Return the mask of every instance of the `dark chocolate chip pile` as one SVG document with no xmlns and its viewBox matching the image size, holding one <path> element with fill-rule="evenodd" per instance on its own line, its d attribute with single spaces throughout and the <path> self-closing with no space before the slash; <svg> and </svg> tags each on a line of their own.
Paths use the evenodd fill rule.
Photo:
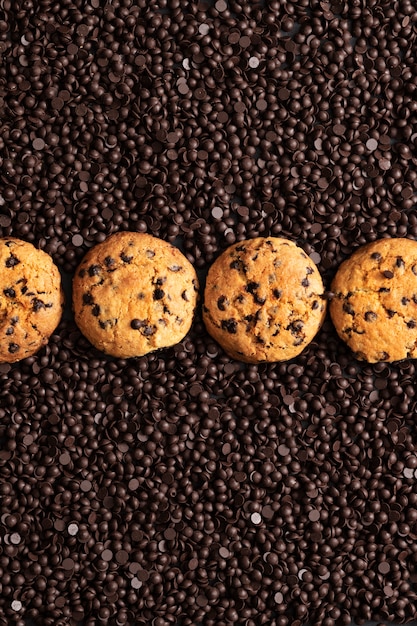
<svg viewBox="0 0 417 626">
<path fill-rule="evenodd" d="M 104 358 L 82 338 L 69 314 L 39 354 L 14 365 L 0 365 L 0 626 L 282 626 L 363 624 L 366 620 L 405 622 L 417 617 L 417 405 L 414 362 L 369 365 L 354 360 L 327 320 L 316 340 L 293 362 L 245 366 L 228 358 L 206 333 L 199 314 L 189 336 L 177 347 L 128 361 Z M 117 230 L 145 231 L 178 244 L 203 275 L 217 255 L 235 241 L 258 236 L 286 236 L 305 249 L 329 283 L 339 263 L 361 245 L 385 236 L 417 237 L 417 14 L 414 0 L 212 0 L 0 0 L 0 235 L 24 238 L 50 253 L 63 272 L 71 273 L 87 250 Z"/>
</svg>

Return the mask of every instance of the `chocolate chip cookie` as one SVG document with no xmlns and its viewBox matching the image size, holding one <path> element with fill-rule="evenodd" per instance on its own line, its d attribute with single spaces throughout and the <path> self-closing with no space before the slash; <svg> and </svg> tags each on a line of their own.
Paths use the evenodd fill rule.
<svg viewBox="0 0 417 626">
<path fill-rule="evenodd" d="M 60 272 L 48 254 L 36 248 L 32 244 L 19 239 L 9 237 L 0 239 L 0 335 L 2 339 L 0 343 L 0 362 L 15 362 L 34 354 L 46 343 L 61 319 L 64 300 Z"/>
<path fill-rule="evenodd" d="M 330 314 L 337 332 L 353 351 L 358 359 L 373 362 L 385 361 L 389 362 L 417 357 L 417 241 L 405 238 L 389 238 L 376 241 L 360 248 L 348 259 L 341 264 L 330 287 L 334 295 L 330 305 Z"/>
<path fill-rule="evenodd" d="M 73 281 L 73 305 L 76 322 L 82 332 L 95 347 L 112 356 L 125 358 L 141 356 L 158 349 L 171 346 L 182 340 L 190 328 L 194 315 L 198 294 L 198 281 L 195 270 L 179 249 L 165 241 L 147 234 L 132 232 L 118 232 L 90 250 L 84 258 L 76 271 Z"/>
<path fill-rule="evenodd" d="M 252 239 L 232 245 L 213 263 L 209 270 L 204 295 L 203 318 L 208 331 L 231 357 L 242 361 L 255 363 L 280 361 L 294 358 L 310 343 L 320 328 L 325 315 L 326 303 L 323 297 L 324 289 L 319 271 L 307 254 L 293 242 L 286 239 L 269 237 Z"/>
</svg>

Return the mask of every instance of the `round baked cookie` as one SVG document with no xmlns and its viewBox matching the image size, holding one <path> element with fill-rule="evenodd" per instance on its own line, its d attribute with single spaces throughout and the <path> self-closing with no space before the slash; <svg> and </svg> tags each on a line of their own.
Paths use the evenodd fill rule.
<svg viewBox="0 0 417 626">
<path fill-rule="evenodd" d="M 203 317 L 207 330 L 229 355 L 238 360 L 254 363 L 288 360 L 300 354 L 316 335 L 324 319 L 326 306 L 322 279 L 316 266 L 303 250 L 287 239 L 270 237 L 247 240 L 230 246 L 209 268 L 204 295 Z"/>
<path fill-rule="evenodd" d="M 0 238 L 0 362 L 12 363 L 33 355 L 46 343 L 61 319 L 64 299 L 59 270 L 47 253 L 34 247 L 32 244 L 16 238 L 8 237 Z"/>
<path fill-rule="evenodd" d="M 376 241 L 360 248 L 348 259 L 341 264 L 332 282 L 331 289 L 334 295 L 329 308 L 332 321 L 338 334 L 353 351 L 358 359 L 373 362 L 385 361 L 390 362 L 410 358 L 417 358 L 417 242 L 406 238 L 388 238 Z"/>
<path fill-rule="evenodd" d="M 95 347 L 109 355 L 125 358 L 142 356 L 154 350 L 171 346 L 182 340 L 189 330 L 193 319 L 198 295 L 198 280 L 193 266 L 178 249 L 166 241 L 147 234 L 132 232 L 120 232 L 111 236 L 88 252 L 77 269 L 73 281 L 73 305 L 76 322 L 82 332 Z"/>
</svg>

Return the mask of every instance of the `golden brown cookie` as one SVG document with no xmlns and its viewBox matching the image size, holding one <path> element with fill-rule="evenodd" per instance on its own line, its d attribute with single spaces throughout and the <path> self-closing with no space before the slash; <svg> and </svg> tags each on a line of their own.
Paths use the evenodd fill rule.
<svg viewBox="0 0 417 626">
<path fill-rule="evenodd" d="M 322 280 L 317 268 L 304 251 L 288 239 L 268 237 L 244 241 L 231 246 L 209 268 L 204 296 L 203 317 L 208 331 L 231 357 L 246 362 L 272 362 L 290 359 L 298 355 L 312 340 L 323 322 L 326 306 Z"/>
<path fill-rule="evenodd" d="M 417 242 L 409 239 L 401 238 L 389 238 L 376 241 L 360 248 L 348 259 L 341 264 L 332 283 L 331 290 L 334 294 L 330 307 L 330 314 L 337 332 L 353 351 L 357 358 L 368 362 L 391 361 L 417 357 Z"/>
<path fill-rule="evenodd" d="M 1 338 L 0 349 L 0 362 L 15 362 L 34 354 L 46 343 L 61 319 L 64 300 L 60 272 L 48 254 L 29 243 L 18 239 L 9 237 L 0 239 L 0 334 Z"/>
<path fill-rule="evenodd" d="M 118 232 L 90 250 L 79 265 L 73 280 L 73 306 L 77 325 L 92 344 L 109 355 L 125 358 L 141 356 L 157 349 L 171 346 L 182 340 L 189 330 L 194 316 L 198 293 L 198 281 L 194 268 L 177 248 L 165 241 L 147 234 L 132 232 Z"/>
</svg>

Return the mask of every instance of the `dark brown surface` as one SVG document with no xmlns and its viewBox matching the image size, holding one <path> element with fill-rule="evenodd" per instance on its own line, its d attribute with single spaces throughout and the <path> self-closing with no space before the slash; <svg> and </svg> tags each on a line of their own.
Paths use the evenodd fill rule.
<svg viewBox="0 0 417 626">
<path fill-rule="evenodd" d="M 415 362 L 367 365 L 354 360 L 327 320 L 316 341 L 293 362 L 246 367 L 226 357 L 206 333 L 199 316 L 188 337 L 176 347 L 135 360 L 111 360 L 90 348 L 68 315 L 41 353 L 14 366 L 0 364 L 0 495 L 0 625 L 22 626 L 29 621 L 39 626 L 233 626 L 341 625 L 369 620 L 401 622 L 412 620 L 416 614 L 417 464 Z M 2 0 L 0 10 L 0 235 L 25 238 L 48 252 L 70 276 L 87 250 L 117 230 L 146 231 L 178 244 L 203 277 L 211 262 L 231 243 L 256 236 L 286 236 L 302 247 L 318 265 L 328 286 L 340 262 L 359 246 L 384 236 L 416 238 L 417 30 L 415 3 L 410 0 L 290 0 L 193 2 L 182 0 Z"/>
</svg>

